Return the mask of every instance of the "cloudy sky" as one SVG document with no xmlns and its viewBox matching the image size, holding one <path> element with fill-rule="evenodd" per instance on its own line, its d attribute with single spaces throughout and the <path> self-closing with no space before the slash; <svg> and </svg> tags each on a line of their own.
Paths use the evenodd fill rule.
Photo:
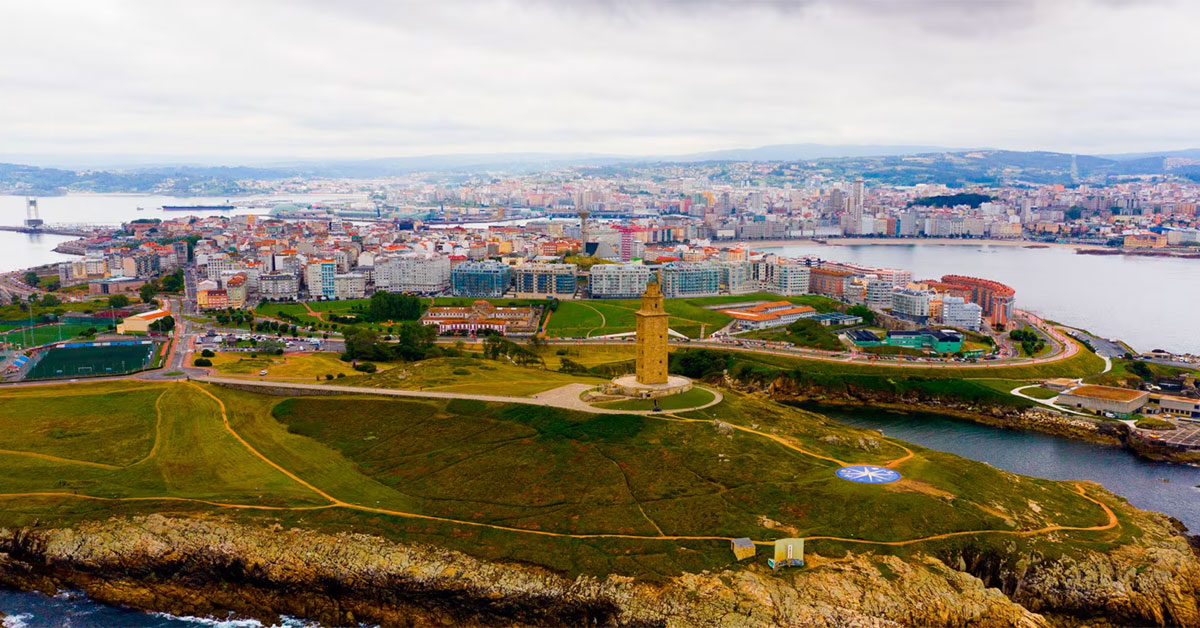
<svg viewBox="0 0 1200 628">
<path fill-rule="evenodd" d="M 786 143 L 913 144 L 1100 152 L 1200 147 L 1199 2 L 1192 0 L 437 0 L 329 0 L 164 2 L 160 0 L 0 0 L 5 26 L 0 55 L 0 155 L 148 155 L 230 159 L 377 157 L 469 152 L 586 152 L 652 155 Z"/>
</svg>

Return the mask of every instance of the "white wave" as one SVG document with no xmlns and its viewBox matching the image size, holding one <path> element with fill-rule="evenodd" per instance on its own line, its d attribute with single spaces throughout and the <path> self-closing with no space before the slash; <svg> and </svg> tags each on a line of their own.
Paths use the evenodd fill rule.
<svg viewBox="0 0 1200 628">
<path fill-rule="evenodd" d="M 170 620 L 214 628 L 321 628 L 320 624 L 286 616 L 282 617 L 282 623 L 267 627 L 257 620 L 249 619 L 221 619 L 206 617 L 184 616 L 178 616 L 160 612 L 155 612 L 150 615 Z"/>
<path fill-rule="evenodd" d="M 35 616 L 29 613 L 23 613 L 21 614 L 6 616 L 0 623 L 4 628 L 27 628 L 28 624 L 27 622 Z"/>
<path fill-rule="evenodd" d="M 262 623 L 252 619 L 223 619 L 189 616 L 178 616 L 167 613 L 159 612 L 149 613 L 153 616 L 176 621 L 194 624 L 201 626 L 209 626 L 213 628 L 264 628 Z"/>
</svg>

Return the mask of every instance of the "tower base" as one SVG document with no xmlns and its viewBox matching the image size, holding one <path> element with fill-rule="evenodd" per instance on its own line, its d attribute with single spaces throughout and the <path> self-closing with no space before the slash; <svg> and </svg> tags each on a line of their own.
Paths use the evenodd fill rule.
<svg viewBox="0 0 1200 628">
<path fill-rule="evenodd" d="M 637 381 L 636 375 L 627 375 L 613 379 L 606 389 L 604 393 L 644 399 L 669 396 L 685 392 L 691 389 L 694 383 L 689 378 L 678 376 L 668 376 L 667 382 L 659 384 L 644 384 Z"/>
</svg>

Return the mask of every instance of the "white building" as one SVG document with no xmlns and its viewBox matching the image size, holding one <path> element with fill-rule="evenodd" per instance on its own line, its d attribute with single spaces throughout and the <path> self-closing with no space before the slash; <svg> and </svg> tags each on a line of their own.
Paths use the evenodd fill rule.
<svg viewBox="0 0 1200 628">
<path fill-rule="evenodd" d="M 729 294 L 744 294 L 756 291 L 756 287 L 752 279 L 752 271 L 750 263 L 746 261 L 720 261 L 715 263 L 720 272 L 720 286 L 723 291 Z"/>
<path fill-rule="evenodd" d="M 338 299 L 358 299 L 366 297 L 366 278 L 364 274 L 360 273 L 347 273 L 343 274 L 335 274 L 334 279 L 334 296 Z"/>
<path fill-rule="evenodd" d="M 936 291 L 899 288 L 892 291 L 892 308 L 893 314 L 911 319 L 925 319 L 930 316 L 931 308 L 930 304 L 936 295 Z"/>
<path fill-rule="evenodd" d="M 377 259 L 374 270 L 376 289 L 394 292 L 440 293 L 448 289 L 450 281 L 450 261 L 448 257 L 439 255 L 430 257 L 415 255 L 404 255 L 398 257 Z"/>
<path fill-rule="evenodd" d="M 982 307 L 977 304 L 967 302 L 962 297 L 946 296 L 942 300 L 942 323 L 949 326 L 962 329 L 977 331 L 981 328 L 982 316 Z"/>
<path fill-rule="evenodd" d="M 589 292 L 593 298 L 636 298 L 643 294 L 652 274 L 649 268 L 638 264 L 598 264 L 591 268 L 589 274 Z"/>
<path fill-rule="evenodd" d="M 293 273 L 277 272 L 272 272 L 259 275 L 259 293 L 263 298 L 296 300 L 299 295 L 299 277 Z"/>
<path fill-rule="evenodd" d="M 775 264 L 774 269 L 774 291 L 783 296 L 792 296 L 809 294 L 810 270 L 807 266 L 796 264 Z"/>
<path fill-rule="evenodd" d="M 310 296 L 317 297 L 333 298 L 335 294 L 335 286 L 336 264 L 333 259 L 311 261 L 305 268 L 304 278 L 306 287 Z"/>
</svg>

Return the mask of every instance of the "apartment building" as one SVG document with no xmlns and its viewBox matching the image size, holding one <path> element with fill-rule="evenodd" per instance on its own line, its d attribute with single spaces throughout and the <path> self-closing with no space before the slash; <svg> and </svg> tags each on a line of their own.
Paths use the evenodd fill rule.
<svg viewBox="0 0 1200 628">
<path fill-rule="evenodd" d="M 435 294 L 444 292 L 449 288 L 451 271 L 449 258 L 441 255 L 427 257 L 413 254 L 394 257 L 376 259 L 374 269 L 374 281 L 377 289 L 392 292 L 411 292 L 425 294 Z"/>
<path fill-rule="evenodd" d="M 977 331 L 981 329 L 983 309 L 979 304 L 967 302 L 964 298 L 955 296 L 945 296 L 942 300 L 941 315 L 942 323 L 952 327 Z"/>
<path fill-rule="evenodd" d="M 451 270 L 451 289 L 454 296 L 462 296 L 482 298 L 503 296 L 511 284 L 511 268 L 507 265 L 499 262 L 489 261 L 466 261 L 453 266 Z"/>
<path fill-rule="evenodd" d="M 716 265 L 710 262 L 670 262 L 662 267 L 662 291 L 665 297 L 672 298 L 709 296 L 714 296 L 720 294 L 720 270 Z"/>
<path fill-rule="evenodd" d="M 646 286 L 650 280 L 652 272 L 649 268 L 639 264 L 600 264 L 592 267 L 589 272 L 588 285 L 590 295 L 594 298 L 603 298 L 626 299 L 636 298 L 645 292 Z"/>
</svg>

